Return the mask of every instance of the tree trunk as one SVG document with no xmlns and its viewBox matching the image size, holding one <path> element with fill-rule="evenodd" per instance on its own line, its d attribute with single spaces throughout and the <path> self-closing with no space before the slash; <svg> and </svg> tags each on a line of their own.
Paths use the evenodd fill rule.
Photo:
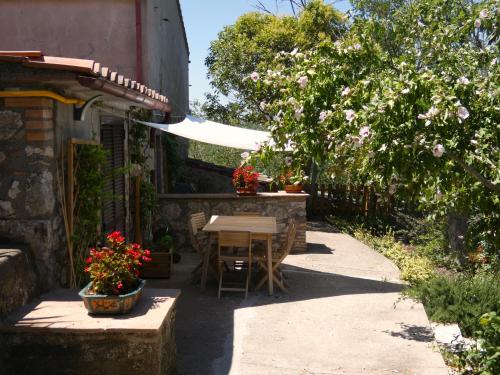
<svg viewBox="0 0 500 375">
<path fill-rule="evenodd" d="M 310 196 L 308 197 L 307 204 L 307 208 L 308 216 L 311 217 L 315 215 L 314 211 L 316 207 L 314 207 L 314 206 L 317 201 L 317 186 L 318 168 L 317 164 L 313 161 L 311 163 L 310 172 L 311 170 L 310 177 Z"/>
<path fill-rule="evenodd" d="M 462 265 L 465 263 L 467 254 L 466 253 L 465 238 L 467 233 L 468 225 L 468 221 L 467 214 L 463 213 L 450 213 L 448 216 L 448 240 L 450 247 L 451 251 L 455 254 L 460 264 Z"/>
</svg>

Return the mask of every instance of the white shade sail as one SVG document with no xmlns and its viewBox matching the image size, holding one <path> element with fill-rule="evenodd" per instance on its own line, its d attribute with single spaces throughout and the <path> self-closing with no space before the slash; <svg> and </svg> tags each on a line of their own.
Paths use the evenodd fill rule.
<svg viewBox="0 0 500 375">
<path fill-rule="evenodd" d="M 165 124 L 137 121 L 138 122 L 151 127 L 179 136 L 211 144 L 229 147 L 246 150 L 257 150 L 261 144 L 270 140 L 270 133 L 268 132 L 249 129 L 234 126 L 230 126 L 199 118 L 193 117 L 188 115 L 182 122 L 174 124 Z"/>
</svg>

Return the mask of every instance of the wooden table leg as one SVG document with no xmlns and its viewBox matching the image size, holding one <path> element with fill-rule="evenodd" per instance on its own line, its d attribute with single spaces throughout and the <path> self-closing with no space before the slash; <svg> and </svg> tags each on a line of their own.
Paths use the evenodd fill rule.
<svg viewBox="0 0 500 375">
<path fill-rule="evenodd" d="M 273 295 L 273 277 L 272 256 L 272 234 L 269 234 L 267 240 L 267 258 L 268 278 L 268 287 L 269 295 Z"/>
<path fill-rule="evenodd" d="M 210 260 L 210 253 L 212 246 L 212 232 L 209 232 L 207 249 L 206 250 L 204 256 L 202 270 L 200 285 L 200 291 L 203 292 L 205 291 L 208 271 Z"/>
</svg>

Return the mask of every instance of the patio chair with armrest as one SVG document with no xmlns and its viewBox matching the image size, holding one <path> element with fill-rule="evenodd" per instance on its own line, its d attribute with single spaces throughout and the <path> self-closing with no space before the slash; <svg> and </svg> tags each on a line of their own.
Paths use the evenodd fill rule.
<svg viewBox="0 0 500 375">
<path fill-rule="evenodd" d="M 200 257 L 200 261 L 196 267 L 192 271 L 194 279 L 198 279 L 201 275 L 201 273 L 205 251 L 209 251 L 208 246 L 208 235 L 200 230 L 207 224 L 206 218 L 204 212 L 199 212 L 191 215 L 189 222 L 189 230 L 192 247 L 194 248 Z M 215 252 L 211 254 L 210 258 L 209 270 L 216 279 L 218 279 L 218 275 L 213 265 L 216 260 L 216 256 Z"/>
<path fill-rule="evenodd" d="M 285 240 L 280 250 L 275 257 L 273 252 L 272 267 L 273 281 L 281 290 L 286 292 L 288 291 L 281 271 L 280 266 L 284 259 L 290 254 L 296 235 L 297 229 L 294 221 L 290 219 Z M 266 252 L 262 249 L 255 249 L 252 256 L 253 261 L 256 261 L 263 271 L 263 275 L 256 285 L 255 290 L 259 290 L 265 283 L 268 279 L 268 269 L 266 256 Z"/>
<path fill-rule="evenodd" d="M 220 299 L 222 291 L 234 291 L 245 292 L 245 297 L 247 299 L 249 282 L 251 277 L 252 241 L 250 232 L 222 231 L 218 233 L 218 249 L 217 253 L 218 261 L 219 280 L 218 297 Z M 226 261 L 231 262 L 245 262 L 249 265 L 246 271 L 245 287 L 228 286 L 224 286 L 223 279 L 226 270 L 225 263 Z M 239 249 L 235 254 L 234 248 Z M 237 272 L 236 270 L 231 273 Z"/>
</svg>

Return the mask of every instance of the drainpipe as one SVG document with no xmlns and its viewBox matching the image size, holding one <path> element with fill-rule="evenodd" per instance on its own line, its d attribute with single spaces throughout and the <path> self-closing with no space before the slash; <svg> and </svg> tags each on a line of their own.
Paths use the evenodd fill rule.
<svg viewBox="0 0 500 375">
<path fill-rule="evenodd" d="M 136 32 L 136 81 L 140 82 L 144 82 L 143 77 L 143 65 L 142 42 L 142 19 L 141 0 L 135 0 Z"/>
</svg>

